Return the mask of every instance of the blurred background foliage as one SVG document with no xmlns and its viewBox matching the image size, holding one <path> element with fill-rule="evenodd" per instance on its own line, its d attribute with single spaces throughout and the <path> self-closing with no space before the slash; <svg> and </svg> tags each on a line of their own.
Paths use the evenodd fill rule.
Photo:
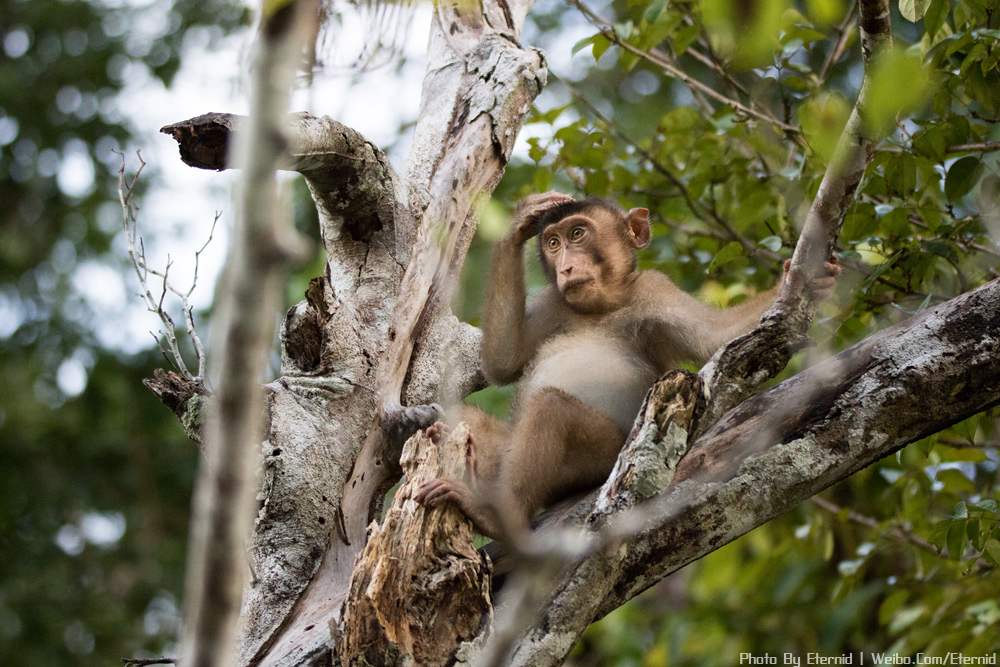
<svg viewBox="0 0 1000 667">
<path fill-rule="evenodd" d="M 119 95 L 131 71 L 169 83 L 186 52 L 250 24 L 245 7 L 226 1 L 0 0 L 0 400 L 0 665 L 110 665 L 125 657 L 169 654 L 177 628 L 190 490 L 198 453 L 165 409 L 139 383 L 165 362 L 155 350 L 127 353 L 104 343 L 94 330 L 104 314 L 80 294 L 96 260 L 122 268 L 117 187 L 120 151 L 133 149 L 134 122 L 120 112 Z M 550 83 L 532 111 L 518 155 L 483 215 L 453 307 L 462 319 L 477 323 L 492 241 L 503 229 L 516 198 L 540 189 L 606 196 L 652 211 L 655 239 L 639 260 L 710 303 L 727 306 L 775 283 L 863 80 L 855 4 L 847 0 L 633 0 L 585 2 L 542 0 L 529 17 L 523 40 L 549 52 Z M 1000 648 L 1000 533 L 996 515 L 997 443 L 995 415 L 985 413 L 877 463 L 789 513 L 686 568 L 593 626 L 572 656 L 572 665 L 735 665 L 741 653 L 873 652 L 982 654 Z M 845 272 L 835 295 L 823 305 L 813 331 L 818 346 L 794 359 L 786 376 L 885 327 L 997 276 L 1000 173 L 1000 9 L 995 0 L 892 0 L 895 52 L 875 70 L 868 120 L 887 131 L 848 214 L 837 252 Z M 501 413 L 510 407 L 510 389 L 489 389 L 470 399 Z M 314 262 L 291 281 L 288 301 L 295 302 L 319 267 Z M 307 202 L 295 208 L 297 225 L 315 235 L 315 216 Z M 155 165 L 150 165 L 139 188 L 156 188 Z"/>
<path fill-rule="evenodd" d="M 249 21 L 246 8 L 224 0 L 149 0 L 145 2 L 62 0 L 1 0 L 0 5 L 0 383 L 0 637 L 0 664 L 9 666 L 112 665 L 134 655 L 162 654 L 177 632 L 190 494 L 198 452 L 179 430 L 175 419 L 140 383 L 165 362 L 149 337 L 146 352 L 109 348 L 95 332 L 106 315 L 84 294 L 113 288 L 101 283 L 109 271 L 124 270 L 126 258 L 114 241 L 121 234 L 122 214 L 118 201 L 117 174 L 125 151 L 134 156 L 134 122 L 122 112 L 120 94 L 130 80 L 148 78 L 170 85 L 185 52 L 195 43 L 206 48 Z M 155 182 L 155 165 L 151 167 L 139 189 Z M 127 296 L 138 290 L 130 281 Z"/>
</svg>

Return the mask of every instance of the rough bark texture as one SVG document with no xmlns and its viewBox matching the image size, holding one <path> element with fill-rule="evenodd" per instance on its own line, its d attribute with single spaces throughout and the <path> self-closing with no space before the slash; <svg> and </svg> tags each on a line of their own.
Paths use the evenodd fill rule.
<svg viewBox="0 0 1000 667">
<path fill-rule="evenodd" d="M 468 428 L 461 426 L 438 444 L 418 433 L 405 445 L 401 462 L 406 477 L 382 523 L 372 525 L 365 550 L 356 562 L 344 614 L 344 625 L 337 651 L 344 665 L 378 665 L 401 664 L 408 659 L 421 666 L 434 667 L 452 664 L 460 643 L 472 640 L 491 619 L 490 563 L 473 548 L 471 522 L 453 505 L 428 510 L 411 499 L 422 484 L 438 477 L 463 478 L 470 447 Z M 398 656 L 398 660 L 385 661 L 386 655 Z"/>
<path fill-rule="evenodd" d="M 399 476 L 399 451 L 389 434 L 431 412 L 408 412 L 403 401 L 440 401 L 484 386 L 478 359 L 479 331 L 458 321 L 443 307 L 474 230 L 473 204 L 489 194 L 500 177 L 530 103 L 545 83 L 541 54 L 521 48 L 517 38 L 530 4 L 486 1 L 479 5 L 439 3 L 432 31 L 422 107 L 406 177 L 397 176 L 382 153 L 354 131 L 331 120 L 299 114 L 289 117 L 289 147 L 278 166 L 302 172 L 316 201 L 328 261 L 325 275 L 311 284 L 306 300 L 289 311 L 282 326 L 282 377 L 268 385 L 268 429 L 258 518 L 248 545 L 251 579 L 244 593 L 239 646 L 239 665 L 321 664 L 331 659 L 331 625 L 336 626 L 356 556 L 365 548 L 367 526 L 387 486 Z M 197 167 L 219 169 L 229 165 L 226 148 L 248 120 L 219 113 L 163 128 L 181 142 L 182 159 Z"/>
</svg>

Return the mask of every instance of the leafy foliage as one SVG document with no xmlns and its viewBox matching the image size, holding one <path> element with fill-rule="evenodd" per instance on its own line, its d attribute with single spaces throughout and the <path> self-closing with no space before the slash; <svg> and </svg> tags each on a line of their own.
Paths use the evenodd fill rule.
<svg viewBox="0 0 1000 667">
<path fill-rule="evenodd" d="M 30 667 L 56 664 L 108 665 L 140 653 L 161 653 L 176 637 L 190 490 L 198 452 L 183 436 L 175 419 L 139 383 L 163 360 L 156 354 L 127 355 L 107 348 L 94 331 L 101 319 L 83 294 L 110 290 L 102 281 L 115 275 L 125 258 L 111 247 L 122 225 L 117 189 L 118 151 L 130 150 L 131 133 L 117 97 L 130 81 L 152 77 L 168 84 L 179 68 L 181 51 L 193 41 L 209 45 L 244 22 L 245 7 L 225 0 L 154 0 L 146 3 L 92 2 L 81 0 L 1 0 L 0 32 L 0 275 L 0 425 L 0 559 L 0 664 Z"/>
</svg>

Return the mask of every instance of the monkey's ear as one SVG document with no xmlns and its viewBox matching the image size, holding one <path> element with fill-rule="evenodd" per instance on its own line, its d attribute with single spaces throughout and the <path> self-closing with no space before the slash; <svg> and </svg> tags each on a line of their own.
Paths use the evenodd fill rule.
<svg viewBox="0 0 1000 667">
<path fill-rule="evenodd" d="M 651 232 L 649 218 L 649 211 L 645 208 L 633 208 L 628 213 L 626 217 L 627 223 L 633 236 L 633 244 L 637 250 L 644 248 L 650 243 L 651 237 Z"/>
</svg>

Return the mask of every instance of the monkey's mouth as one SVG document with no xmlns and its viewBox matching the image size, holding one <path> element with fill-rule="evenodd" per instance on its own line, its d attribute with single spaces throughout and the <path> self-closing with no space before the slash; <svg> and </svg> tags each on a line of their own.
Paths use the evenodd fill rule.
<svg viewBox="0 0 1000 667">
<path fill-rule="evenodd" d="M 583 277 L 585 278 L 579 278 L 567 281 L 568 282 L 563 283 L 562 288 L 564 292 L 582 287 L 588 284 L 594 282 L 592 278 Z"/>
</svg>

